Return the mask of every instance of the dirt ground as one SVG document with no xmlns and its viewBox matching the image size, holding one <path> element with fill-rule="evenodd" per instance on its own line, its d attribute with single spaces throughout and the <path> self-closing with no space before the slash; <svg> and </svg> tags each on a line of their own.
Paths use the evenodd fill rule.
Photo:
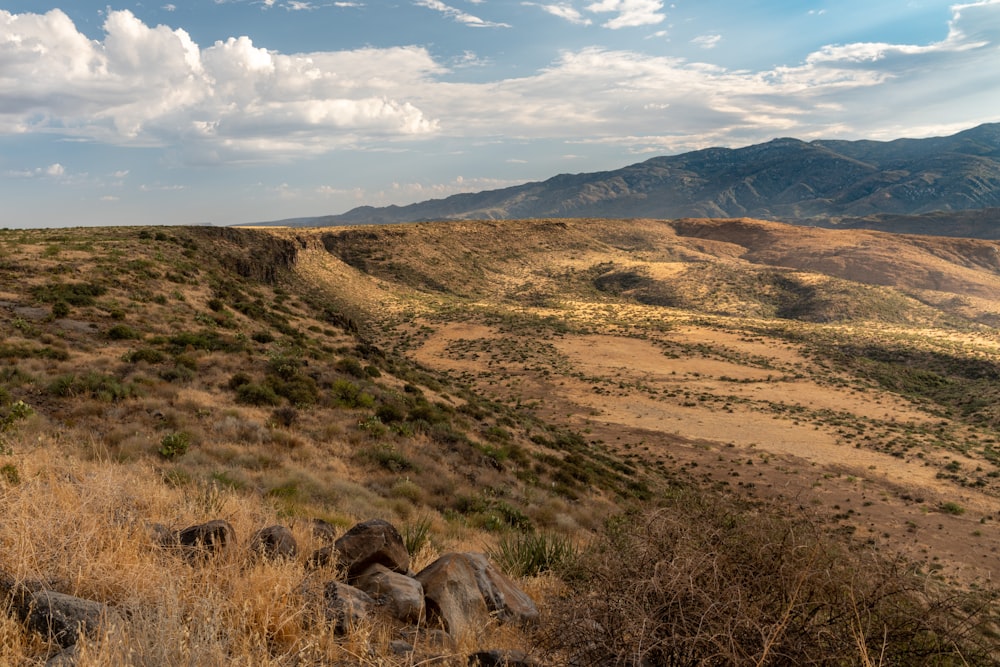
<svg viewBox="0 0 1000 667">
<path fill-rule="evenodd" d="M 898 457 L 846 441 L 834 426 L 801 417 L 802 411 L 773 410 L 773 406 L 800 408 L 810 414 L 828 412 L 887 422 L 925 424 L 933 418 L 903 399 L 848 386 L 820 384 L 812 373 L 797 373 L 813 364 L 801 349 L 784 342 L 694 325 L 676 327 L 669 332 L 670 343 L 690 352 L 675 355 L 659 341 L 618 335 L 569 334 L 551 339 L 548 354 L 514 362 L 502 349 L 503 335 L 493 327 L 465 322 L 430 326 L 433 331 L 412 354 L 418 362 L 454 374 L 473 377 L 484 393 L 534 406 L 540 417 L 578 429 L 590 440 L 650 465 L 685 470 L 708 483 L 724 485 L 738 493 L 787 500 L 790 511 L 812 512 L 836 531 L 852 534 L 869 547 L 905 555 L 929 574 L 974 587 L 1000 579 L 1000 502 L 995 496 L 939 478 L 935 457 L 944 455 L 931 451 L 915 457 Z M 966 510 L 960 515 L 940 511 L 941 504 L 957 503 Z M 948 453 L 968 466 L 976 463 Z"/>
</svg>

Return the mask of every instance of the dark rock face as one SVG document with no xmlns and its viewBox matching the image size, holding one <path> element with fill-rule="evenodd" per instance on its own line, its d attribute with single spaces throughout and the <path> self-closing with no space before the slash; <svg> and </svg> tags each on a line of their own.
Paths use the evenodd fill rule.
<svg viewBox="0 0 1000 667">
<path fill-rule="evenodd" d="M 376 519 L 357 524 L 335 542 L 335 548 L 338 554 L 338 560 L 347 568 L 347 577 L 349 581 L 358 576 L 372 565 L 379 564 L 391 571 L 405 574 L 409 569 L 409 556 L 402 537 L 396 528 L 384 520 Z"/>
<path fill-rule="evenodd" d="M 273 525 L 258 530 L 251 538 L 249 548 L 251 553 L 269 559 L 278 559 L 283 558 L 290 559 L 295 558 L 298 552 L 298 544 L 290 530 L 285 526 Z"/>
</svg>

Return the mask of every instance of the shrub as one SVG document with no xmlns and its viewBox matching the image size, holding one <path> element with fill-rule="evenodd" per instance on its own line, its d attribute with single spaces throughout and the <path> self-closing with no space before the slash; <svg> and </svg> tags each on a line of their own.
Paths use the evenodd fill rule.
<svg viewBox="0 0 1000 667">
<path fill-rule="evenodd" d="M 123 360 L 129 363 L 145 362 L 151 364 L 158 364 L 163 362 L 166 357 L 164 353 L 153 348 L 144 347 L 135 350 L 131 350 L 123 355 Z"/>
<path fill-rule="evenodd" d="M 49 384 L 48 389 L 49 393 L 61 397 L 88 396 L 106 402 L 116 402 L 134 396 L 136 392 L 134 385 L 124 384 L 114 377 L 92 371 L 82 376 L 71 374 L 58 377 Z"/>
<path fill-rule="evenodd" d="M 375 414 L 384 423 L 390 424 L 403 421 L 406 417 L 406 413 L 401 406 L 394 402 L 385 402 L 378 407 Z"/>
<path fill-rule="evenodd" d="M 246 373 L 241 371 L 234 374 L 227 383 L 227 387 L 232 390 L 237 390 L 241 387 L 252 382 L 252 378 Z"/>
<path fill-rule="evenodd" d="M 359 361 L 353 357 L 343 357 L 335 364 L 335 368 L 340 371 L 358 378 L 365 378 L 367 374 Z"/>
<path fill-rule="evenodd" d="M 333 401 L 336 406 L 347 408 L 371 408 L 374 404 L 374 396 L 363 391 L 355 384 L 349 380 L 345 379 L 339 379 L 333 382 L 331 389 L 331 394 Z"/>
<path fill-rule="evenodd" d="M 19 472 L 16 466 L 13 464 L 8 463 L 0 467 L 0 478 L 3 478 L 9 485 L 17 485 L 21 482 Z"/>
<path fill-rule="evenodd" d="M 416 466 L 392 445 L 387 443 L 379 443 L 358 452 L 358 455 L 361 459 L 377 465 L 385 469 L 395 473 L 414 470 Z"/>
<path fill-rule="evenodd" d="M 109 329 L 106 333 L 107 337 L 113 340 L 136 340 L 142 338 L 142 334 L 126 324 L 116 324 Z"/>
<path fill-rule="evenodd" d="M 958 516 L 965 513 L 965 508 L 958 504 L 952 501 L 940 503 L 939 508 L 941 512 Z"/>
<path fill-rule="evenodd" d="M 276 424 L 287 428 L 292 426 L 298 419 L 298 412 L 293 406 L 283 406 L 273 411 L 271 415 L 272 422 Z"/>
<path fill-rule="evenodd" d="M 987 635 L 988 595 L 936 594 L 924 579 L 910 573 L 901 559 L 888 559 L 869 549 L 852 550 L 823 535 L 809 517 L 784 517 L 782 508 L 678 489 L 654 513 L 625 515 L 608 522 L 601 537 L 579 556 L 565 578 L 571 589 L 554 601 L 539 640 L 545 650 L 556 652 L 569 664 L 830 664 L 997 664 L 990 656 L 996 641 Z"/>
<path fill-rule="evenodd" d="M 236 390 L 236 399 L 238 403 L 257 406 L 276 406 L 281 403 L 281 399 L 274 390 L 269 386 L 252 382 L 248 382 L 239 386 Z"/>
<path fill-rule="evenodd" d="M 33 288 L 32 292 L 35 298 L 42 302 L 54 304 L 62 302 L 71 306 L 89 306 L 95 304 L 95 298 L 103 295 L 107 291 L 105 286 L 95 283 L 51 283 Z"/>
<path fill-rule="evenodd" d="M 181 456 L 186 453 L 190 445 L 190 437 L 188 433 L 182 431 L 180 432 L 174 432 L 164 435 L 157 451 L 162 456 L 167 459 L 172 460 Z"/>
<path fill-rule="evenodd" d="M 52 317 L 58 319 L 68 317 L 71 310 L 69 305 L 66 301 L 60 300 L 52 304 L 51 313 Z"/>
<path fill-rule="evenodd" d="M 408 553 L 412 555 L 417 553 L 429 540 L 429 534 L 432 523 L 430 518 L 425 516 L 421 518 L 414 523 L 408 523 L 403 527 L 402 536 Z"/>
<path fill-rule="evenodd" d="M 507 533 L 500 538 L 495 549 L 489 551 L 490 558 L 501 566 L 509 575 L 517 577 L 535 576 L 546 571 L 558 572 L 571 566 L 578 553 L 577 547 L 566 537 L 549 533 Z"/>
</svg>

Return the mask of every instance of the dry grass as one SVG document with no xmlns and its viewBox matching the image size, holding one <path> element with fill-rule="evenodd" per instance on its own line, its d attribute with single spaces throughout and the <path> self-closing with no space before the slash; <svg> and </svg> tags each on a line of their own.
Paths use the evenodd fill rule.
<svg viewBox="0 0 1000 667">
<path fill-rule="evenodd" d="M 938 601 L 891 569 L 901 552 L 929 587 L 986 587 L 1000 559 L 987 540 L 1000 487 L 997 423 L 988 406 L 962 404 L 960 395 L 1000 360 L 1000 336 L 988 324 L 1000 316 L 997 275 L 974 243 L 835 234 L 758 222 L 534 221 L 416 225 L 358 230 L 44 230 L 0 234 L 0 285 L 0 321 L 0 419 L 21 399 L 36 413 L 0 428 L 0 569 L 128 611 L 122 629 L 80 645 L 78 664 L 417 664 L 436 651 L 458 665 L 472 649 L 506 647 L 540 651 L 538 640 L 628 629 L 604 640 L 603 665 L 667 653 L 666 627 L 683 655 L 713 655 L 737 664 L 780 664 L 808 643 L 849 663 L 884 664 L 907 636 L 926 639 L 928 626 L 899 624 L 890 638 L 871 586 L 900 586 L 892 600 L 928 610 Z M 609 533 L 616 561 L 601 560 L 600 544 L 583 557 L 588 571 L 565 579 L 549 573 L 524 582 L 550 619 L 540 637 L 492 624 L 448 647 L 395 657 L 387 647 L 393 632 L 380 620 L 336 638 L 317 607 L 323 577 L 304 568 L 315 542 L 308 521 L 322 517 L 343 530 L 359 520 L 380 516 L 404 528 L 426 522 L 429 536 L 414 556 L 415 569 L 450 550 L 489 551 L 502 536 L 518 529 L 586 544 L 621 507 L 648 507 L 665 501 L 682 527 L 649 518 L 646 546 Z M 218 517 L 231 521 L 241 541 L 231 552 L 199 567 L 157 546 L 149 534 L 151 522 L 178 528 Z M 256 528 L 276 523 L 290 525 L 304 552 L 292 563 L 251 563 L 245 541 Z M 53 648 L 0 612 L 0 664 L 40 663 Z M 808 597 L 843 615 L 834 640 L 809 636 L 799 611 Z M 595 594 L 670 597 L 670 615 L 616 601 L 592 605 Z M 712 499 L 719 489 L 778 502 L 745 512 Z M 865 363 L 900 348 L 916 351 L 906 364 L 941 378 Z M 935 629 L 957 645 L 978 636 L 937 616 Z M 592 655 L 591 647 L 547 642 L 548 656 Z M 170 459 L 157 450 L 177 433 L 191 445 Z M 808 522 L 782 522 L 781 513 L 801 505 L 815 510 Z M 693 615 L 713 629 L 705 636 L 677 620 Z M 739 612 L 725 619 L 702 607 L 720 601 Z M 691 494 L 682 505 L 665 490 L 679 483 Z M 742 522 L 734 533 L 712 506 Z M 950 502 L 967 510 L 961 515 L 938 512 Z M 678 547 L 671 561 L 655 550 Z M 950 279 L 925 285 L 932 272 Z"/>
</svg>

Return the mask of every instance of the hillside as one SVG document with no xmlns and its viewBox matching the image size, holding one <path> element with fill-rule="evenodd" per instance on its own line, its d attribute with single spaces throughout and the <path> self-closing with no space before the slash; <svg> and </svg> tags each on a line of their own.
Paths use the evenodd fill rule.
<svg viewBox="0 0 1000 667">
<path fill-rule="evenodd" d="M 762 220 L 673 220 L 548 219 L 303 229 L 134 228 L 2 231 L 0 237 L 0 594 L 15 580 L 111 605 L 125 616 L 119 634 L 79 641 L 75 664 L 214 664 L 412 664 L 432 658 L 464 666 L 475 649 L 519 649 L 545 664 L 596 664 L 715 655 L 735 664 L 857 663 L 946 664 L 955 654 L 993 665 L 999 620 L 992 574 L 1000 569 L 996 532 L 1000 474 L 1000 252 L 996 242 L 796 227 Z M 311 569 L 309 553 L 325 544 L 313 525 L 321 519 L 337 534 L 370 517 L 392 521 L 406 538 L 415 571 L 447 551 L 486 551 L 537 600 L 542 618 L 537 628 L 489 623 L 442 643 L 426 631 L 373 621 L 338 635 L 309 596 L 333 573 Z M 200 565 L 157 549 L 157 532 L 222 518 L 234 525 L 237 546 L 221 561 Z M 59 649 L 21 624 L 9 604 L 0 617 L 0 664 L 42 663 Z M 297 557 L 274 563 L 253 561 L 248 538 L 258 527 L 285 524 L 303 547 Z"/>
<path fill-rule="evenodd" d="M 609 218 L 748 217 L 822 225 L 835 225 L 843 218 L 851 218 L 852 225 L 865 227 L 871 216 L 893 216 L 894 231 L 999 238 L 996 210 L 989 219 L 970 225 L 963 216 L 912 220 L 906 217 L 932 213 L 974 211 L 1000 207 L 1000 124 L 987 124 L 947 137 L 896 140 L 887 142 L 779 139 L 737 149 L 713 148 L 672 156 L 662 156 L 607 172 L 559 175 L 547 180 L 498 190 L 464 194 L 402 206 L 360 207 L 343 214 L 287 221 L 281 224 L 318 226 L 372 224 L 451 219 L 489 219 L 605 217 Z M 952 226 L 962 227 L 959 233 L 949 230 Z"/>
</svg>

